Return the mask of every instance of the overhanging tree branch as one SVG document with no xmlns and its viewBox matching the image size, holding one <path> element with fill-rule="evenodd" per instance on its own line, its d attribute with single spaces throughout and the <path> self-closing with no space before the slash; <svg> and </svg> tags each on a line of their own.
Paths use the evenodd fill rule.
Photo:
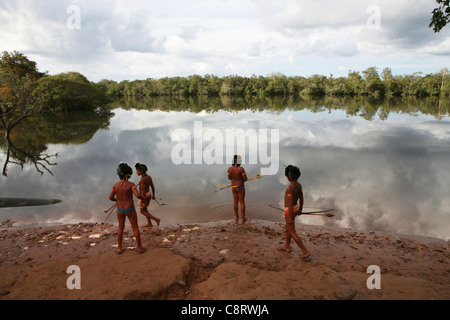
<svg viewBox="0 0 450 320">
<path fill-rule="evenodd" d="M 429 28 L 433 28 L 434 33 L 439 33 L 447 24 L 450 20 L 450 0 L 435 0 L 437 1 L 435 2 L 439 4 L 439 7 L 434 9 L 432 12 L 432 17 L 431 21 L 429 25 Z"/>
</svg>

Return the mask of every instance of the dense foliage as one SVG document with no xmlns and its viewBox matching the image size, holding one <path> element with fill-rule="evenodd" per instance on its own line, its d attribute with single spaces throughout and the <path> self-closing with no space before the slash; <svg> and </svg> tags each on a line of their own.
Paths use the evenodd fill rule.
<svg viewBox="0 0 450 320">
<path fill-rule="evenodd" d="M 69 72 L 51 76 L 47 76 L 40 79 L 34 91 L 34 93 L 48 109 L 56 111 L 85 110 L 91 110 L 98 106 L 104 105 L 107 101 L 104 91 L 97 85 L 90 82 L 81 74 L 74 72 Z"/>
<path fill-rule="evenodd" d="M 433 28 L 434 32 L 437 33 L 441 31 L 447 24 L 450 20 L 450 0 L 436 0 L 436 3 L 440 5 L 432 11 L 432 17 L 431 21 L 429 25 L 430 28 Z"/>
<path fill-rule="evenodd" d="M 36 67 L 36 63 L 30 60 L 22 54 L 17 52 L 10 53 L 4 52 L 0 57 L 0 132 L 4 135 L 4 139 L 0 143 L 0 149 L 4 150 L 5 158 L 2 173 L 6 177 L 8 164 L 13 163 L 23 166 L 27 163 L 32 163 L 41 174 L 45 171 L 51 173 L 49 167 L 55 164 L 49 160 L 57 156 L 44 153 L 48 141 L 47 137 L 53 137 L 62 133 L 60 126 L 64 128 L 62 120 L 71 111 L 83 110 L 91 115 L 92 119 L 99 115 L 108 121 L 111 114 L 99 107 L 107 102 L 105 92 L 96 84 L 89 82 L 85 77 L 78 73 L 68 73 L 52 76 L 39 72 Z M 82 138 L 88 137 L 92 126 L 83 125 L 75 135 Z M 66 137 L 72 141 L 75 134 L 72 132 Z M 48 117 L 56 121 L 47 121 Z M 73 131 L 73 126 L 69 129 Z"/>
<path fill-rule="evenodd" d="M 221 78 L 213 75 L 165 78 L 115 82 L 108 80 L 103 80 L 98 83 L 106 92 L 108 96 L 113 97 L 189 96 L 268 96 L 287 95 L 320 97 L 327 96 L 352 96 L 390 97 L 413 96 L 417 97 L 450 96 L 450 75 L 446 67 L 440 72 L 423 76 L 418 72 L 411 75 L 393 75 L 391 69 L 386 68 L 379 74 L 376 67 L 371 67 L 362 72 L 350 71 L 346 77 L 339 77 L 315 75 L 309 77 L 295 76 L 289 77 L 279 73 L 270 75 L 266 77 L 262 76 L 245 77 L 234 75 Z"/>
<path fill-rule="evenodd" d="M 15 52 L 12 53 L 4 52 L 0 57 L 0 118 L 5 119 L 11 119 L 11 116 L 19 117 L 19 113 L 22 117 L 28 117 L 40 112 L 53 111 L 88 110 L 104 104 L 108 101 L 107 100 L 105 93 L 97 84 L 89 82 L 83 75 L 73 72 L 56 75 L 49 75 L 39 72 L 35 62 L 31 61 L 21 53 Z"/>
<path fill-rule="evenodd" d="M 369 120 L 376 118 L 386 119 L 391 112 L 404 112 L 412 114 L 419 112 L 432 115 L 439 119 L 450 113 L 450 73 L 444 68 L 438 73 L 423 76 L 419 73 L 395 77 L 388 67 L 379 74 L 375 66 L 361 72 L 350 71 L 346 77 L 339 77 L 316 75 L 308 77 L 295 76 L 289 77 L 279 73 L 266 76 L 245 77 L 234 75 L 221 78 L 213 75 L 165 78 L 117 82 L 106 80 L 95 83 L 89 81 L 81 74 L 74 72 L 51 75 L 39 72 L 35 63 L 22 54 L 4 52 L 0 57 L 0 130 L 5 139 L 0 142 L 0 149 L 6 153 L 2 173 L 6 177 L 8 163 L 14 163 L 23 166 L 28 163 L 33 164 L 39 172 L 50 171 L 51 159 L 57 156 L 44 153 L 48 143 L 81 143 L 90 139 L 99 128 L 107 128 L 112 114 L 111 110 L 117 107 L 153 110 L 203 112 L 216 112 L 220 110 L 236 111 L 247 109 L 258 111 L 282 112 L 286 109 L 299 110 L 307 109 L 316 112 L 335 109 L 344 110 L 350 116 L 357 115 Z M 105 108 L 111 97 L 115 102 Z M 416 97 L 426 97 L 419 101 Z"/>
</svg>

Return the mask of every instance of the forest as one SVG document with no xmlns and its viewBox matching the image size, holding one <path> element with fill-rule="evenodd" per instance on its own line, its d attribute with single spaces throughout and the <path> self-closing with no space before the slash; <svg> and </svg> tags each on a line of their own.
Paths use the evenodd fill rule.
<svg viewBox="0 0 450 320">
<path fill-rule="evenodd" d="M 339 77 L 315 75 L 308 77 L 283 75 L 278 73 L 265 76 L 244 77 L 236 75 L 221 78 L 213 75 L 165 78 L 115 82 L 108 79 L 93 83 L 80 73 L 72 72 L 50 75 L 37 69 L 37 64 L 18 52 L 4 52 L 0 57 L 0 132 L 4 138 L 0 140 L 0 148 L 6 156 L 1 174 L 7 176 L 8 163 L 23 165 L 31 162 L 41 174 L 45 171 L 49 172 L 56 154 L 46 154 L 47 143 L 82 143 L 90 139 L 99 128 L 107 129 L 115 108 L 147 110 L 203 112 L 234 111 L 244 110 L 280 112 L 286 109 L 319 112 L 338 109 L 343 110 L 350 116 L 360 116 L 367 120 L 372 120 L 377 117 L 384 121 L 393 112 L 413 114 L 420 113 L 432 115 L 438 120 L 450 114 L 450 74 L 446 68 L 434 74 L 393 75 L 390 69 L 386 68 L 379 74 L 375 66 L 361 72 L 350 71 L 346 77 Z"/>
<path fill-rule="evenodd" d="M 370 67 L 363 71 L 349 71 L 347 76 L 341 77 L 314 75 L 308 77 L 298 76 L 288 76 L 278 73 L 262 76 L 247 77 L 236 75 L 221 77 L 213 75 L 193 75 L 186 77 L 168 77 L 153 79 L 115 82 L 110 80 L 102 80 L 96 83 L 90 81 L 80 73 L 71 72 L 54 75 L 39 72 L 35 63 L 19 52 L 4 52 L 0 59 L 0 125 L 5 129 L 12 126 L 17 119 L 30 117 L 34 114 L 49 111 L 94 110 L 120 98 L 179 97 L 254 97 L 258 98 L 271 97 L 315 98 L 334 97 L 384 99 L 407 97 L 425 98 L 430 97 L 444 98 L 450 96 L 450 74 L 447 68 L 443 68 L 440 72 L 423 75 L 420 71 L 409 75 L 393 75 L 391 68 L 384 68 L 380 74 L 377 67 Z"/>
<path fill-rule="evenodd" d="M 37 68 L 36 62 L 29 60 L 26 56 L 21 53 L 17 52 L 10 53 L 5 51 L 0 57 L 0 115 L 10 114 L 28 110 L 23 116 L 28 117 L 32 113 L 47 111 L 65 111 L 85 109 L 90 109 L 104 104 L 108 101 L 103 88 L 87 80 L 87 78 L 76 72 L 71 72 L 54 75 L 50 75 L 40 72 Z"/>
<path fill-rule="evenodd" d="M 360 97 L 364 96 L 376 98 L 407 97 L 444 97 L 450 95 L 450 73 L 446 67 L 437 73 L 424 75 L 419 71 L 410 75 L 393 75 L 391 68 L 385 68 L 379 73 L 377 67 L 371 67 L 361 72 L 355 71 L 349 71 L 347 77 L 338 77 L 319 75 L 313 75 L 308 77 L 298 76 L 288 76 L 278 73 L 271 74 L 267 76 L 259 76 L 245 77 L 237 75 L 232 75 L 224 77 L 219 77 L 212 75 L 194 75 L 186 77 L 164 77 L 166 78 L 115 82 L 108 80 L 103 80 L 98 83 L 109 97 L 116 98 L 125 97 L 180 96 L 286 96 L 319 97 L 329 96 L 344 97 Z"/>
</svg>

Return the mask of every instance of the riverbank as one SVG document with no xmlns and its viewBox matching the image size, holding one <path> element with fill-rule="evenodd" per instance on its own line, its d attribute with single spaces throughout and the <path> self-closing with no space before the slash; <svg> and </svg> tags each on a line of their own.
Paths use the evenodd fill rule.
<svg viewBox="0 0 450 320">
<path fill-rule="evenodd" d="M 228 221 L 209 223 L 141 228 L 142 243 L 147 250 L 144 254 L 137 254 L 131 228 L 127 225 L 124 237 L 125 252 L 120 255 L 114 253 L 117 243 L 117 227 L 109 224 L 86 224 L 17 228 L 5 225 L 0 230 L 0 300 L 27 299 L 184 299 L 191 300 L 248 299 L 252 300 L 345 299 L 379 300 L 384 299 L 450 299 L 450 288 L 449 243 L 443 240 L 428 237 L 390 234 L 377 231 L 363 231 L 321 226 L 297 225 L 297 231 L 312 255 L 311 263 L 298 259 L 302 252 L 292 243 L 292 253 L 285 253 L 276 249 L 284 243 L 284 226 L 280 223 L 257 220 L 251 220 L 243 225 Z M 66 283 L 71 274 L 67 274 L 67 268 L 73 264 L 80 268 L 81 289 L 69 290 Z M 380 267 L 380 289 L 367 289 L 367 279 L 373 275 L 366 272 L 371 264 Z"/>
</svg>

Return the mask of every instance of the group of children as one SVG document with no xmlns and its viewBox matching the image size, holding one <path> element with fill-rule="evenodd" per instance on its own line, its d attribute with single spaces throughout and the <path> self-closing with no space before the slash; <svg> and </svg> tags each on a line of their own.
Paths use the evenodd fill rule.
<svg viewBox="0 0 450 320">
<path fill-rule="evenodd" d="M 140 211 L 147 219 L 148 224 L 143 227 L 151 227 L 153 219 L 159 226 L 160 220 L 149 213 L 148 208 L 151 199 L 155 199 L 155 189 L 152 179 L 147 173 L 147 166 L 137 163 L 135 166 L 136 172 L 141 178 L 139 182 L 139 192 L 136 185 L 128 180 L 132 174 L 132 169 L 126 163 L 121 163 L 117 170 L 120 180 L 114 184 L 109 199 L 117 202 L 117 215 L 119 224 L 118 229 L 118 246 L 116 253 L 120 254 L 124 252 L 122 248 L 122 240 L 126 216 L 129 219 L 136 239 L 138 253 L 143 253 L 147 250 L 142 247 L 137 219 L 137 215 L 134 204 L 133 194 L 139 199 Z M 286 241 L 284 246 L 278 248 L 279 251 L 291 253 L 290 244 L 292 239 L 299 246 L 303 253 L 302 260 L 309 261 L 311 254 L 305 247 L 296 232 L 295 227 L 295 216 L 301 215 L 303 207 L 303 194 L 302 187 L 298 180 L 301 174 L 299 168 L 290 165 L 285 168 L 285 175 L 290 183 L 285 192 L 284 203 L 284 217 L 286 224 Z M 231 182 L 232 192 L 234 204 L 235 221 L 238 222 L 238 208 L 240 203 L 241 209 L 241 215 L 242 223 L 246 223 L 245 212 L 245 181 L 248 180 L 244 169 L 241 165 L 242 158 L 238 155 L 234 155 L 232 165 L 228 170 L 228 178 Z"/>
<path fill-rule="evenodd" d="M 155 188 L 151 177 L 147 173 L 147 169 L 146 165 L 137 163 L 135 166 L 137 175 L 142 177 L 139 182 L 139 192 L 137 189 L 136 185 L 128 180 L 131 176 L 133 172 L 131 167 L 124 163 L 121 163 L 117 169 L 117 173 L 120 179 L 113 187 L 109 199 L 117 202 L 117 216 L 119 224 L 118 229 L 118 247 L 115 253 L 120 254 L 124 252 L 122 245 L 123 233 L 125 225 L 125 220 L 127 216 L 132 227 L 137 244 L 137 253 L 143 253 L 147 250 L 142 247 L 138 222 L 137 215 L 134 204 L 133 194 L 139 199 L 140 213 L 146 217 L 148 223 L 143 227 L 151 227 L 152 223 L 151 220 L 154 220 L 159 227 L 160 220 L 149 213 L 148 208 L 151 199 L 155 199 Z"/>
</svg>

